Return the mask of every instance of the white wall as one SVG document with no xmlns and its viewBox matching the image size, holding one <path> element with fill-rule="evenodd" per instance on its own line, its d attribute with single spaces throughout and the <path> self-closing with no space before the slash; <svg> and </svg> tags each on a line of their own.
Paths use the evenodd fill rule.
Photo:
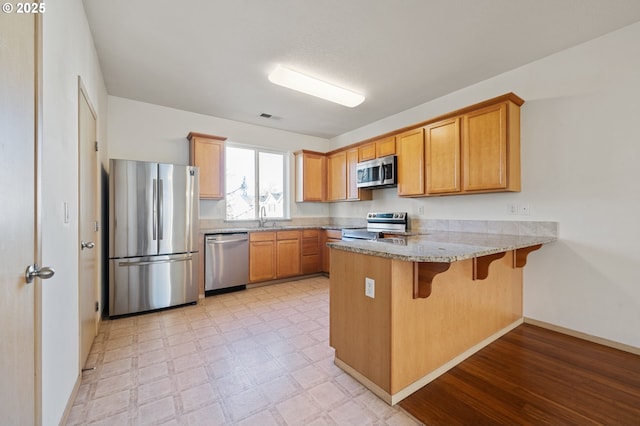
<svg viewBox="0 0 640 426">
<path fill-rule="evenodd" d="M 78 76 L 81 76 L 91 102 L 97 111 L 99 140 L 106 141 L 106 91 L 81 0 L 61 0 L 47 9 L 43 17 L 43 115 L 42 180 L 43 184 L 42 201 L 42 257 L 44 264 L 55 267 L 56 275 L 42 284 L 42 405 L 43 425 L 59 424 L 79 374 L 78 263 L 78 117 Z M 70 224 L 63 224 L 63 202 L 69 202 Z"/>
<path fill-rule="evenodd" d="M 371 210 L 405 210 L 416 217 L 419 207 L 424 207 L 424 218 L 443 219 L 549 220 L 559 222 L 560 240 L 531 254 L 525 271 L 524 316 L 640 348 L 640 194 L 638 188 L 640 171 L 640 22 L 595 40 L 559 53 L 333 139 L 333 149 L 418 122 L 508 92 L 514 92 L 526 101 L 521 110 L 522 174 L 523 185 L 520 193 L 510 193 L 398 200 L 393 189 L 377 190 L 373 201 L 357 203 L 358 214 Z M 507 203 L 530 204 L 532 216 L 508 216 Z M 332 204 L 331 216 L 353 216 L 353 207 L 346 203 Z"/>
<path fill-rule="evenodd" d="M 120 158 L 136 160 L 165 162 L 181 164 L 188 164 L 188 142 L 186 138 L 190 131 L 226 137 L 227 141 L 250 145 L 267 147 L 292 152 L 302 149 L 321 151 L 328 151 L 329 141 L 325 139 L 248 124 L 136 101 L 109 95 L 108 102 L 109 116 L 108 120 L 109 158 Z M 291 213 L 292 217 L 316 216 L 327 216 L 330 208 L 324 203 L 296 203 L 291 201 Z M 225 219 L 224 201 L 201 201 L 200 215 L 202 219 Z M 294 183 L 291 182 L 291 200 L 293 200 Z M 293 158 L 291 154 L 291 166 L 293 171 Z"/>
</svg>

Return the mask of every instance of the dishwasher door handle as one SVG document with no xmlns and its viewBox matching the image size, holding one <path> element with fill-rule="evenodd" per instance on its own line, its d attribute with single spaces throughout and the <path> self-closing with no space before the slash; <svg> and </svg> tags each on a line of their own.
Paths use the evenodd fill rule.
<svg viewBox="0 0 640 426">
<path fill-rule="evenodd" d="M 236 239 L 234 240 L 207 240 L 207 244 L 214 244 L 218 245 L 227 244 L 231 243 L 248 241 L 248 239 Z"/>
</svg>

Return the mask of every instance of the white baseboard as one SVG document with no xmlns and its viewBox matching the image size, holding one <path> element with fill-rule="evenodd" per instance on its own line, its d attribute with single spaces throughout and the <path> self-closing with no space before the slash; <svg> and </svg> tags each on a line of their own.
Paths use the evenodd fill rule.
<svg viewBox="0 0 640 426">
<path fill-rule="evenodd" d="M 603 345 L 611 348 L 638 355 L 640 355 L 640 348 L 591 335 L 581 332 L 549 323 L 525 317 L 524 320 L 525 323 L 537 326 L 584 340 L 594 343 Z"/>
<path fill-rule="evenodd" d="M 77 377 L 72 391 L 67 402 L 66 406 L 61 419 L 59 425 L 65 425 L 67 422 L 72 408 L 81 384 L 82 378 L 82 374 L 81 372 Z"/>
</svg>

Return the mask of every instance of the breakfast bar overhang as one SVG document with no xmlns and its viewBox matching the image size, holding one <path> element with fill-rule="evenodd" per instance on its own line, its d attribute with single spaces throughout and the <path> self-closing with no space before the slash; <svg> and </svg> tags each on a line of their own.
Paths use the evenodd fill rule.
<svg viewBox="0 0 640 426">
<path fill-rule="evenodd" d="M 523 269 L 529 253 L 556 239 L 549 237 L 453 232 L 434 232 L 427 235 L 412 236 L 402 240 L 402 244 L 394 244 L 394 240 L 334 242 L 328 244 L 331 250 L 330 287 L 330 344 L 335 350 L 335 363 L 388 403 L 395 404 L 523 322 Z"/>
</svg>

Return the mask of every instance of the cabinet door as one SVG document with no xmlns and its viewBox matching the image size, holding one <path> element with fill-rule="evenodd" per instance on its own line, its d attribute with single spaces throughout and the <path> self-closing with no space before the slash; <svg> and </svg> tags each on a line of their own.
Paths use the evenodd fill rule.
<svg viewBox="0 0 640 426">
<path fill-rule="evenodd" d="M 507 184 L 507 106 L 505 102 L 464 115 L 463 139 L 464 191 L 496 190 L 506 188 Z"/>
<path fill-rule="evenodd" d="M 401 134 L 396 136 L 396 143 L 398 170 L 398 195 L 403 196 L 411 196 L 424 195 L 425 191 L 425 155 L 424 132 L 424 128 L 419 128 Z"/>
<path fill-rule="evenodd" d="M 322 234 L 321 244 L 322 246 L 322 271 L 328 273 L 330 272 L 330 250 L 325 243 L 332 242 L 337 242 L 341 241 L 341 230 L 325 230 Z"/>
<path fill-rule="evenodd" d="M 200 171 L 200 180 L 199 184 L 200 198 L 205 199 L 220 199 L 224 198 L 224 140 L 203 137 L 189 134 L 190 146 L 190 164 L 199 167 Z"/>
<path fill-rule="evenodd" d="M 300 239 L 291 239 L 289 240 L 277 240 L 277 278 L 299 275 L 301 274 L 301 269 L 300 262 L 301 264 Z"/>
<path fill-rule="evenodd" d="M 358 149 L 354 148 L 347 151 L 346 155 L 347 163 L 347 199 L 354 200 L 359 200 L 359 192 L 357 186 L 357 169 L 356 171 L 358 160 Z"/>
<path fill-rule="evenodd" d="M 358 147 L 358 161 L 363 161 L 370 160 L 376 158 L 376 142 L 372 142 Z"/>
<path fill-rule="evenodd" d="M 337 201 L 346 200 L 347 196 L 347 186 L 346 181 L 347 177 L 346 162 L 346 151 L 342 151 L 328 156 L 327 161 L 328 180 L 327 181 L 327 201 Z"/>
<path fill-rule="evenodd" d="M 270 280 L 276 278 L 276 270 L 275 266 L 276 250 L 274 241 L 256 241 L 250 243 L 249 258 L 250 262 L 249 269 L 250 276 L 249 278 L 251 282 Z"/>
<path fill-rule="evenodd" d="M 460 128 L 460 118 L 454 118 L 427 126 L 425 129 L 426 149 L 426 177 L 427 193 L 432 194 L 453 193 L 460 192 L 461 188 L 460 175 L 460 153 L 461 149 Z"/>
<path fill-rule="evenodd" d="M 308 152 L 300 152 L 296 154 L 296 202 L 311 201 L 319 202 L 320 201 L 325 201 L 326 195 L 326 159 L 325 154 Z"/>
<path fill-rule="evenodd" d="M 378 158 L 396 154 L 396 145 L 395 136 L 392 136 L 376 141 L 376 156 Z"/>
<path fill-rule="evenodd" d="M 321 268 L 320 234 L 319 230 L 304 230 L 302 233 L 302 246 L 301 250 L 302 258 L 302 273 L 307 274 L 320 272 Z"/>
</svg>

